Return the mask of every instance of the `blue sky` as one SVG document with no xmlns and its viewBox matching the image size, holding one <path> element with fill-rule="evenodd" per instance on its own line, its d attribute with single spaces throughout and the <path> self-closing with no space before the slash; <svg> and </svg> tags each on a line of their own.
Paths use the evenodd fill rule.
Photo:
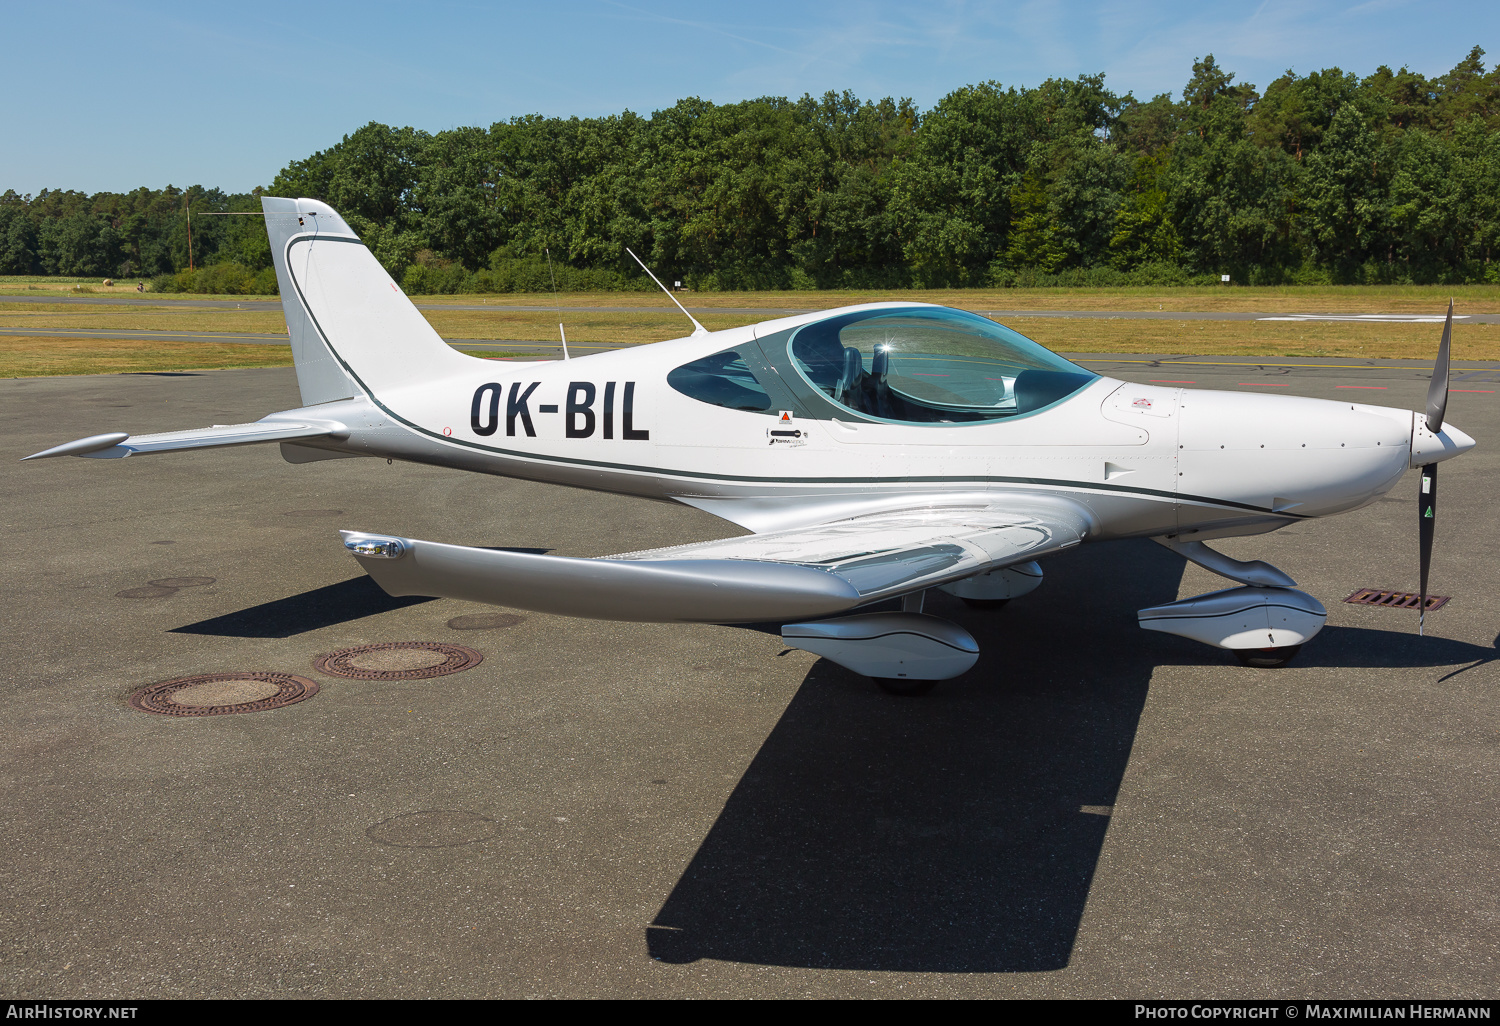
<svg viewBox="0 0 1500 1026">
<path fill-rule="evenodd" d="M 866 2 L 555 0 L 549 3 L 282 2 L 231 5 L 123 0 L 21 4 L 0 6 L 0 20 L 9 44 L 0 67 L 0 189 L 74 188 L 90 191 L 201 184 L 239 191 L 270 182 L 279 169 L 372 120 L 432 130 L 489 123 L 525 114 L 594 116 L 631 109 L 645 114 L 692 95 L 717 101 L 851 89 L 862 97 L 911 96 L 923 110 L 960 85 L 991 79 L 1015 86 L 1103 71 L 1111 88 L 1143 97 L 1182 90 L 1194 59 L 1210 52 L 1241 80 L 1263 86 L 1289 67 L 1301 73 L 1333 65 L 1365 75 L 1382 63 L 1436 75 L 1454 66 L 1476 42 L 1500 61 L 1500 2 L 1391 0 L 1345 3 L 1311 0 L 1124 2 L 1117 0 Z"/>
</svg>

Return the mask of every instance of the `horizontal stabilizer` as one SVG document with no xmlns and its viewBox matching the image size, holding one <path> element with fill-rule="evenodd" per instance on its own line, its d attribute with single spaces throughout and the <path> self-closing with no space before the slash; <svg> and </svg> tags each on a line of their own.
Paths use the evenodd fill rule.
<svg viewBox="0 0 1500 1026">
<path fill-rule="evenodd" d="M 206 428 L 134 436 L 119 432 L 93 436 L 67 443 L 24 457 L 22 461 L 70 455 L 90 458 L 113 459 L 144 453 L 221 447 L 316 438 L 346 439 L 350 432 L 344 424 L 332 421 L 311 422 L 266 419 L 255 423 L 234 425 L 217 425 Z"/>
</svg>

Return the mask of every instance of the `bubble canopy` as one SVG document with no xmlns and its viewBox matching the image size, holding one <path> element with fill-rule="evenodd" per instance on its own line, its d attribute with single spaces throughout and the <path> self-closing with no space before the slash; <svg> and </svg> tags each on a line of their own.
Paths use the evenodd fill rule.
<svg viewBox="0 0 1500 1026">
<path fill-rule="evenodd" d="M 794 333 L 788 343 L 791 360 L 803 377 L 837 404 L 868 417 L 904 423 L 955 423 L 998 420 L 1033 413 L 1063 400 L 1093 382 L 1097 376 L 1055 354 L 1013 330 L 976 314 L 935 306 L 855 311 L 807 324 Z"/>
</svg>

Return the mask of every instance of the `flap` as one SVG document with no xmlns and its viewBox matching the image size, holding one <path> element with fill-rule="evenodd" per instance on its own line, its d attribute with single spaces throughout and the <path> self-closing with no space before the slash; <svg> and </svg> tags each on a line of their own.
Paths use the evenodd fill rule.
<svg viewBox="0 0 1500 1026">
<path fill-rule="evenodd" d="M 856 589 L 864 603 L 954 581 L 979 573 L 1026 561 L 1079 544 L 1089 532 L 1090 518 L 1084 509 L 1064 500 L 1045 502 L 1029 496 L 1012 503 L 947 507 L 933 506 L 861 516 L 815 526 L 612 556 L 616 560 L 711 559 L 763 561 L 817 567 L 844 579 Z"/>
</svg>

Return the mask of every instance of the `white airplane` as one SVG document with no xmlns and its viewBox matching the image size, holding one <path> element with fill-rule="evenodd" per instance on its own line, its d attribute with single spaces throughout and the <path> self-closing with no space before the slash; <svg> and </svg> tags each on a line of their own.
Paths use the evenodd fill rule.
<svg viewBox="0 0 1500 1026">
<path fill-rule="evenodd" d="M 266 198 L 263 205 L 304 406 L 246 424 L 137 436 L 121 432 L 91 436 L 26 457 L 123 458 L 134 454 L 276 442 L 289 463 L 375 456 L 685 503 L 750 530 L 746 536 L 599 558 L 573 558 L 491 550 L 392 536 L 342 531 L 346 549 L 389 594 L 449 597 L 572 616 L 646 622 L 780 623 L 784 642 L 871 677 L 890 692 L 913 694 L 968 671 L 979 654 L 975 640 L 957 624 L 922 612 L 924 594 L 935 587 L 979 606 L 1003 603 L 1039 586 L 1042 557 L 1087 542 L 1147 536 L 1238 586 L 1139 611 L 1140 625 L 1229 649 L 1249 665 L 1281 665 L 1322 628 L 1327 611 L 1283 572 L 1262 561 L 1239 562 L 1206 546 L 1208 540 L 1270 532 L 1293 522 L 1357 509 L 1390 490 L 1409 467 L 1422 467 L 1421 580 L 1426 595 L 1437 463 L 1473 448 L 1474 439 L 1445 423 L 1451 304 L 1425 414 L 1342 402 L 1134 384 L 1095 375 L 990 319 L 940 306 L 910 303 L 864 304 L 710 333 L 697 323 L 690 337 L 563 361 L 500 363 L 470 357 L 446 345 L 339 215 L 318 200 Z M 859 610 L 898 599 L 901 611 Z"/>
</svg>

